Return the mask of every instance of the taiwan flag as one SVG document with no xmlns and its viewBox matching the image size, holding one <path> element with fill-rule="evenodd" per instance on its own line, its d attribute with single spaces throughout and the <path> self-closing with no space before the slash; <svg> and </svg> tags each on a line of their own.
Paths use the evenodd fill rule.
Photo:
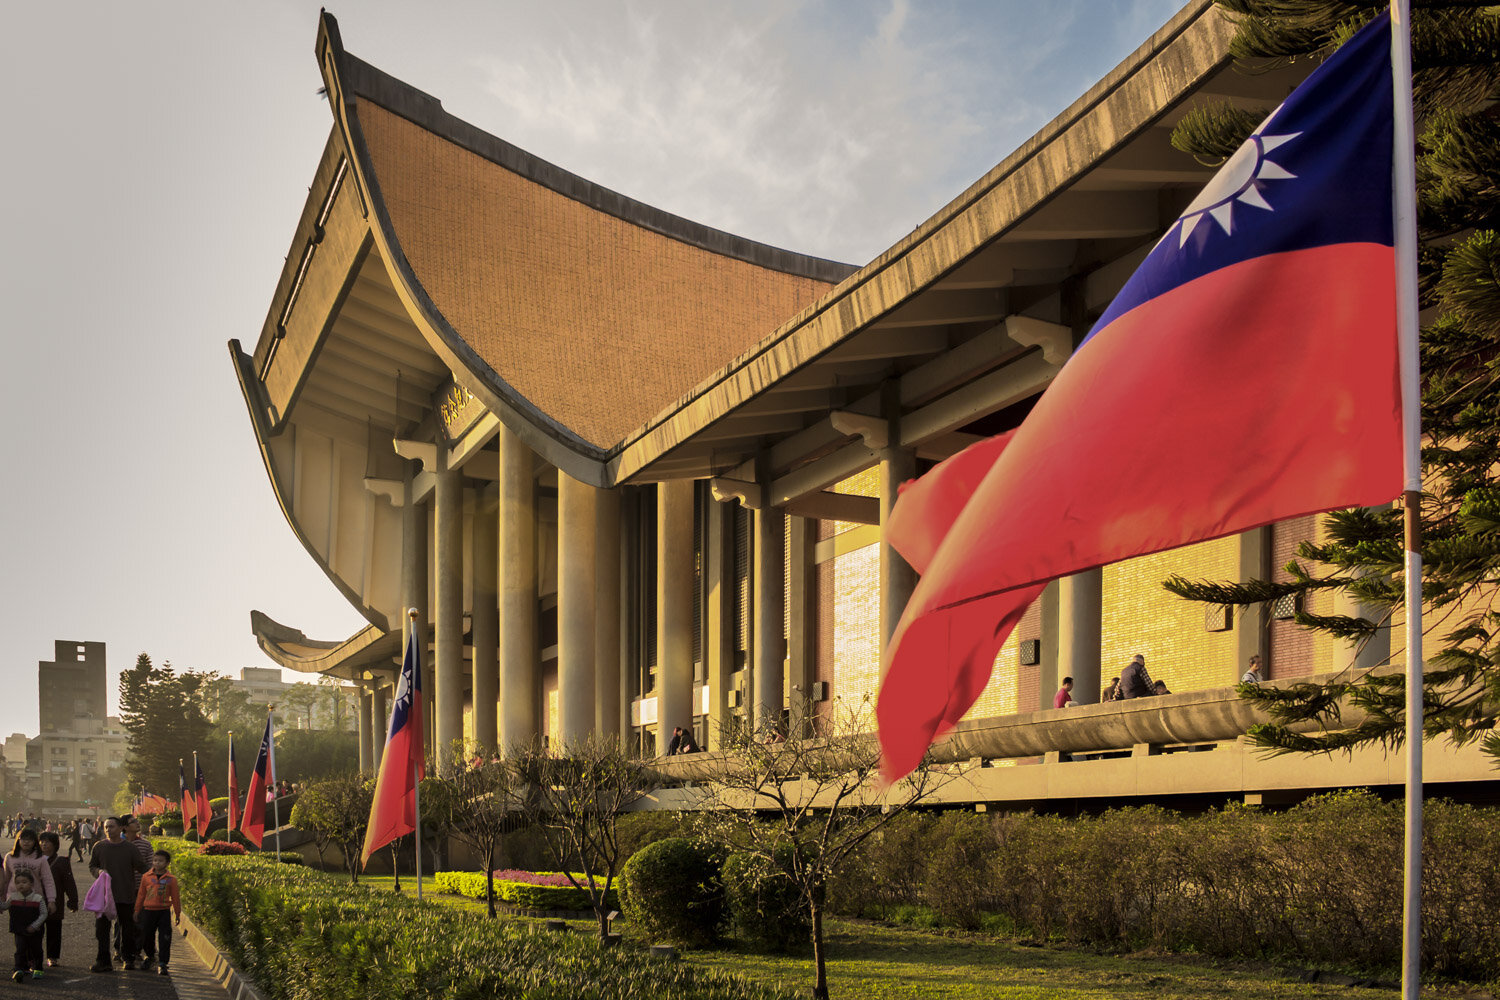
<svg viewBox="0 0 1500 1000">
<path fill-rule="evenodd" d="M 227 775 L 228 799 L 228 820 L 227 829 L 231 832 L 239 828 L 239 793 L 233 735 L 231 732 L 228 737 L 228 770 Z"/>
<path fill-rule="evenodd" d="M 268 712 L 267 721 L 246 795 L 245 804 L 240 826 L 241 831 L 257 848 L 262 847 L 266 806 L 266 791 L 275 783 L 273 723 L 272 715 Z"/>
<path fill-rule="evenodd" d="M 184 770 L 183 760 L 179 758 L 179 775 L 180 797 L 184 834 L 192 830 L 193 826 L 193 818 L 196 814 L 192 789 L 188 785 Z"/>
<path fill-rule="evenodd" d="M 372 853 L 394 840 L 416 830 L 416 785 L 425 775 L 422 686 L 418 631 L 413 624 L 410 630 L 390 716 L 388 734 L 380 766 L 362 853 L 362 864 L 366 864 Z"/>
<path fill-rule="evenodd" d="M 1334 53 L 1258 127 L 1156 244 L 1017 430 L 958 454 L 903 491 L 888 526 L 888 539 L 922 575 L 886 650 L 887 672 L 876 704 L 885 777 L 893 781 L 915 767 L 932 741 L 956 725 L 983 691 L 997 653 L 1031 601 L 1054 579 L 1098 566 L 1334 508 L 1388 503 L 1403 486 L 1393 218 L 1393 101 L 1389 18 L 1383 14 Z"/>
<path fill-rule="evenodd" d="M 197 821 L 200 838 L 206 837 L 211 817 L 211 810 L 210 801 L 205 774 L 195 752 L 194 757 L 195 762 L 196 808 Z"/>
</svg>

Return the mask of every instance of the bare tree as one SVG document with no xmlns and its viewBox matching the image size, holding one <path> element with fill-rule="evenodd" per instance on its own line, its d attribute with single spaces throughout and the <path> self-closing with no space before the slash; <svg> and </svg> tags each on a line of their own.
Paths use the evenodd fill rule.
<svg viewBox="0 0 1500 1000">
<path fill-rule="evenodd" d="M 311 783 L 301 793 L 294 811 L 301 814 L 298 825 L 313 832 L 315 838 L 321 835 L 340 848 L 351 882 L 357 882 L 364 839 L 373 800 L 373 783 L 360 773 L 346 772 Z"/>
<path fill-rule="evenodd" d="M 617 738 L 590 737 L 566 743 L 557 753 L 537 744 L 512 750 L 508 762 L 518 785 L 518 801 L 526 818 L 540 829 L 558 869 L 567 873 L 573 884 L 587 893 L 598 921 L 600 939 L 606 939 L 609 925 L 607 899 L 617 877 L 622 858 L 616 823 L 620 815 L 658 784 L 653 772 L 624 753 Z"/>
<path fill-rule="evenodd" d="M 799 730 L 784 738 L 778 730 L 767 730 L 764 739 L 728 739 L 707 792 L 713 808 L 699 814 L 698 825 L 704 836 L 746 853 L 768 870 L 782 870 L 797 886 L 809 913 L 815 964 L 814 998 L 827 1000 L 826 951 L 823 933 L 823 902 L 827 883 L 850 859 L 855 850 L 903 810 L 921 801 L 949 778 L 924 764 L 893 785 L 883 786 L 880 777 L 881 755 L 867 711 L 857 710 L 819 724 L 822 734 L 803 735 Z"/>
<path fill-rule="evenodd" d="M 447 805 L 450 811 L 449 828 L 451 834 L 484 858 L 486 881 L 486 900 L 489 917 L 496 916 L 493 876 L 495 856 L 504 835 L 515 820 L 519 809 L 511 767 L 497 758 L 487 758 L 477 743 L 464 747 L 460 741 L 455 741 L 451 757 L 456 763 L 456 772 L 449 781 L 453 793 Z"/>
</svg>

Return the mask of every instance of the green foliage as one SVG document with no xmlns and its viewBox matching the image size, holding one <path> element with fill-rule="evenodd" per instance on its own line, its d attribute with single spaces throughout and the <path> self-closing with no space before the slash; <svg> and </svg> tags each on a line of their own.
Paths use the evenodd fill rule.
<svg viewBox="0 0 1500 1000">
<path fill-rule="evenodd" d="M 651 959 L 638 951 L 599 948 L 596 942 L 578 935 L 536 935 L 519 926 L 446 907 L 420 906 L 410 897 L 385 892 L 376 894 L 311 870 L 277 865 L 265 857 L 227 858 L 187 855 L 173 865 L 182 882 L 185 909 L 268 1000 L 361 1000 L 372 995 L 432 1000 L 791 1000 L 794 994 L 724 974 Z"/>
<path fill-rule="evenodd" d="M 1361 790 L 1320 796 L 1279 814 L 1239 805 L 1200 816 L 1181 817 L 1154 807 L 1125 809 L 1071 819 L 1020 812 L 984 818 L 964 812 L 892 826 L 895 835 L 870 841 L 861 863 L 883 871 L 915 860 L 906 832 L 920 828 L 929 858 L 918 862 L 915 883 L 899 883 L 874 906 L 866 895 L 862 913 L 918 924 L 976 927 L 1041 942 L 1058 940 L 1091 947 L 1188 951 L 1228 958 L 1284 959 L 1304 964 L 1352 965 L 1388 973 L 1400 964 L 1403 831 L 1403 806 Z M 1500 974 L 1500 868 L 1487 860 L 1500 856 L 1500 812 L 1433 799 L 1425 805 L 1422 967 L 1440 975 L 1488 981 Z M 856 895 L 839 891 L 830 902 L 838 906 Z M 964 896 L 955 904 L 944 900 L 949 892 Z"/>
<path fill-rule="evenodd" d="M 201 708 L 199 692 L 209 675 L 189 671 L 178 675 L 167 662 L 160 667 L 154 666 L 149 654 L 139 653 L 135 666 L 120 675 L 121 724 L 127 732 L 126 776 L 129 786 L 169 795 L 179 787 L 179 760 L 190 760 L 193 751 L 201 748 L 213 727 Z"/>
<path fill-rule="evenodd" d="M 593 909 L 590 894 L 585 890 L 571 885 L 543 886 L 497 878 L 493 880 L 497 900 L 519 908 L 531 910 L 584 912 Z M 486 899 L 486 878 L 484 872 L 460 872 L 438 871 L 433 878 L 439 891 L 481 900 Z M 606 904 L 612 908 L 620 906 L 616 890 L 611 889 L 605 898 Z M 586 878 L 580 873 L 573 873 L 573 877 L 581 882 Z M 555 874 L 537 871 L 538 875 Z"/>
<path fill-rule="evenodd" d="M 319 840 L 319 855 L 330 841 L 340 847 L 351 882 L 357 882 L 364 839 L 373 797 L 373 783 L 359 773 L 344 773 L 319 780 L 305 787 L 292 811 L 290 823 L 311 833 Z"/>
<path fill-rule="evenodd" d="M 797 882 L 789 872 L 792 861 L 792 851 L 785 847 L 774 862 L 762 856 L 743 853 L 731 854 L 725 861 L 721 872 L 735 935 L 754 947 L 771 951 L 787 951 L 808 942 L 811 932 L 810 915 Z"/>
<path fill-rule="evenodd" d="M 685 838 L 673 837 L 655 841 L 630 856 L 621 871 L 621 898 L 625 915 L 639 924 L 655 937 L 687 945 L 710 946 L 717 942 L 727 915 L 721 872 L 723 859 L 720 853 Z"/>
<path fill-rule="evenodd" d="M 649 844 L 671 837 L 683 836 L 689 825 L 682 813 L 652 810 L 624 814 L 619 819 L 617 825 L 621 856 L 628 859 Z"/>
<path fill-rule="evenodd" d="M 1500 162 L 1500 131 L 1491 104 L 1500 82 L 1500 8 L 1441 0 L 1415 0 L 1411 23 L 1416 105 L 1421 132 L 1417 147 L 1419 298 L 1429 320 L 1421 331 L 1424 490 L 1420 513 L 1424 568 L 1422 590 L 1428 620 L 1442 625 L 1429 636 L 1422 725 L 1428 738 L 1445 735 L 1459 744 L 1476 741 L 1500 762 L 1500 739 L 1492 736 L 1500 710 L 1500 548 L 1500 467 L 1493 459 L 1500 450 Z M 1245 606 L 1318 590 L 1343 590 L 1370 610 L 1359 616 L 1297 614 L 1297 624 L 1342 642 L 1369 642 L 1405 602 L 1401 513 L 1387 509 L 1337 512 L 1324 517 L 1328 542 L 1300 546 L 1289 584 L 1213 582 L 1171 578 L 1167 590 L 1199 602 Z M 1323 752 L 1371 744 L 1398 745 L 1406 738 L 1405 676 L 1368 673 L 1329 685 L 1308 685 L 1289 698 L 1264 685 L 1244 687 L 1241 694 L 1267 712 L 1273 721 L 1251 732 L 1257 744 L 1280 752 Z M 1254 66 L 1270 60 L 1321 59 L 1385 6 L 1356 0 L 1220 0 L 1238 25 L 1231 50 Z M 1246 112 L 1214 105 L 1189 112 L 1174 131 L 1173 144 L 1200 157 L 1223 157 L 1251 128 Z M 1352 729 L 1343 722 L 1343 714 L 1362 720 Z"/>
</svg>

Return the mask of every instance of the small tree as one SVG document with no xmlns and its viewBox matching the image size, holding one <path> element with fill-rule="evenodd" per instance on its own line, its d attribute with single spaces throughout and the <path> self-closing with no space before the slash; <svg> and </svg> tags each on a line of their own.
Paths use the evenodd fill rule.
<svg viewBox="0 0 1500 1000">
<path fill-rule="evenodd" d="M 601 940 L 606 939 L 609 921 L 606 901 L 623 862 L 616 822 L 623 812 L 643 798 L 657 783 L 649 770 L 623 753 L 618 738 L 591 737 L 569 742 L 556 754 L 537 744 L 512 750 L 509 760 L 514 779 L 520 786 L 519 802 L 524 815 L 542 831 L 548 850 L 559 870 L 566 872 L 574 885 L 587 893 L 597 918 Z"/>
<path fill-rule="evenodd" d="M 486 759 L 477 744 L 465 748 L 460 741 L 455 741 L 452 759 L 458 763 L 456 772 L 449 782 L 453 793 L 448 801 L 449 827 L 452 835 L 485 858 L 486 901 L 489 917 L 496 917 L 493 875 L 496 853 L 509 824 L 513 822 L 519 805 L 516 799 L 512 769 L 498 759 Z"/>
<path fill-rule="evenodd" d="M 294 811 L 301 814 L 297 825 L 312 832 L 315 838 L 321 833 L 330 842 L 337 845 L 343 853 L 345 866 L 353 882 L 357 883 L 362 849 L 373 798 L 373 783 L 360 773 L 346 772 L 312 783 L 303 790 Z"/>
<path fill-rule="evenodd" d="M 827 1000 L 826 952 L 822 924 L 826 886 L 860 845 L 902 811 L 930 795 L 944 778 L 924 764 L 890 787 L 883 787 L 879 778 L 881 754 L 866 712 L 857 710 L 821 726 L 825 735 L 783 737 L 772 731 L 764 741 L 743 738 L 726 741 L 722 768 L 708 787 L 714 808 L 699 814 L 699 829 L 708 839 L 727 844 L 758 862 L 762 870 L 782 870 L 797 886 L 810 918 L 815 967 L 814 998 Z"/>
</svg>

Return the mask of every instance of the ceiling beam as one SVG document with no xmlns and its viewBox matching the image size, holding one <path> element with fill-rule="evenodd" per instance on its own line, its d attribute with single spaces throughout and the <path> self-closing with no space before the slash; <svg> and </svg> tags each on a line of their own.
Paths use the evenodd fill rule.
<svg viewBox="0 0 1500 1000">
<path fill-rule="evenodd" d="M 880 498 L 838 493 L 824 490 L 805 494 L 789 502 L 785 507 L 786 513 L 804 517 L 873 525 L 878 525 L 880 520 Z"/>
<path fill-rule="evenodd" d="M 1155 192 L 1127 192 L 1067 191 L 1052 200 L 1014 227 L 1011 232 L 1024 239 L 1100 239 L 1147 235 L 1160 229 Z"/>
</svg>

